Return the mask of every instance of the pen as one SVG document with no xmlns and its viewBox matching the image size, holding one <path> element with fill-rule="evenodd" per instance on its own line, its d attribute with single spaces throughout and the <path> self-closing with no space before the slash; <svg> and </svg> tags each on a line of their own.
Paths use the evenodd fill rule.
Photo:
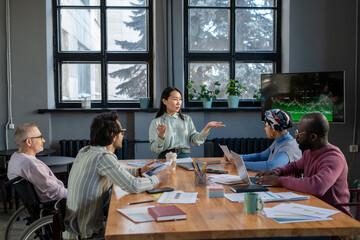
<svg viewBox="0 0 360 240">
<path fill-rule="evenodd" d="M 144 203 L 153 202 L 156 200 L 149 200 L 145 201 L 133 202 L 127 203 L 127 205 L 139 204 Z"/>
<path fill-rule="evenodd" d="M 206 161 L 201 171 L 201 175 L 203 175 L 204 171 L 206 171 L 207 163 Z"/>
</svg>

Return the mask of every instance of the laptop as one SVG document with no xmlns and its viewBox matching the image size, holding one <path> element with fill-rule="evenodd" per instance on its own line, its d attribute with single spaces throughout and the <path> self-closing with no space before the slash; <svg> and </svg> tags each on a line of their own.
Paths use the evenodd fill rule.
<svg viewBox="0 0 360 240">
<path fill-rule="evenodd" d="M 246 185 L 234 185 L 229 188 L 236 193 L 241 192 L 252 192 L 267 191 L 269 190 L 265 187 L 261 185 L 255 183 L 251 181 L 244 163 L 242 157 L 240 156 L 236 153 L 232 151 L 231 150 L 231 154 L 240 178 L 245 184 Z"/>
</svg>

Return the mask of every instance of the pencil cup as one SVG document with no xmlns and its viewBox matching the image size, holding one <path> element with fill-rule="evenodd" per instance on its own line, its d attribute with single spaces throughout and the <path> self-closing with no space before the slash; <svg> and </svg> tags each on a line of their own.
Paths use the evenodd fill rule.
<svg viewBox="0 0 360 240">
<path fill-rule="evenodd" d="M 245 213 L 255 214 L 263 210 L 264 204 L 262 200 L 257 193 L 247 192 L 244 197 L 244 209 Z M 260 202 L 261 204 L 261 208 L 259 208 Z"/>
<path fill-rule="evenodd" d="M 195 185 L 198 186 L 206 186 L 206 171 L 203 172 L 201 176 L 201 172 L 199 172 L 199 171 L 195 169 L 194 171 L 195 173 Z"/>
</svg>

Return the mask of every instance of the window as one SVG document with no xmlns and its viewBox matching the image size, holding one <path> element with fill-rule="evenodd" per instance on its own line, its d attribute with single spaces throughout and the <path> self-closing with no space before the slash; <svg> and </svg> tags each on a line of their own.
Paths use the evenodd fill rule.
<svg viewBox="0 0 360 240">
<path fill-rule="evenodd" d="M 245 84 L 247 90 L 240 101 L 240 106 L 260 106 L 259 102 L 255 101 L 254 95 L 260 88 L 261 74 L 279 72 L 281 65 L 280 40 L 280 1 L 274 0 L 184 0 L 185 13 L 184 20 L 185 31 L 184 54 L 184 67 L 185 85 L 194 80 L 193 88 L 200 89 L 200 85 L 206 84 L 213 91 L 217 80 L 220 84 L 220 92 L 212 106 L 226 106 L 226 86 L 231 78 Z M 202 104 L 195 100 L 188 100 L 188 92 L 185 91 L 186 106 L 199 106 Z"/>
<path fill-rule="evenodd" d="M 53 0 L 54 32 L 54 58 L 56 102 L 56 107 L 80 107 L 80 100 L 84 97 L 91 97 L 93 107 L 105 108 L 110 107 L 139 107 L 139 97 L 152 97 L 153 63 L 152 55 L 153 50 L 152 7 L 152 0 Z"/>
</svg>

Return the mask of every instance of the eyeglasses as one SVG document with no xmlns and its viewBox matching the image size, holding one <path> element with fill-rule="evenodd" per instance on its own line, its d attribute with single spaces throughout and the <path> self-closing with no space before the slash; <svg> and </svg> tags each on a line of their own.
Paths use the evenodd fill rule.
<svg viewBox="0 0 360 240">
<path fill-rule="evenodd" d="M 35 137 L 31 137 L 25 139 L 23 142 L 27 142 L 25 141 L 28 139 L 40 138 L 42 141 L 43 137 L 42 135 L 39 136 Z"/>
<path fill-rule="evenodd" d="M 123 137 L 126 133 L 126 129 L 121 129 L 120 132 L 122 135 Z"/>
<path fill-rule="evenodd" d="M 297 128 L 295 131 L 295 136 L 298 136 L 302 134 L 309 133 L 307 131 L 299 132 Z"/>
</svg>

